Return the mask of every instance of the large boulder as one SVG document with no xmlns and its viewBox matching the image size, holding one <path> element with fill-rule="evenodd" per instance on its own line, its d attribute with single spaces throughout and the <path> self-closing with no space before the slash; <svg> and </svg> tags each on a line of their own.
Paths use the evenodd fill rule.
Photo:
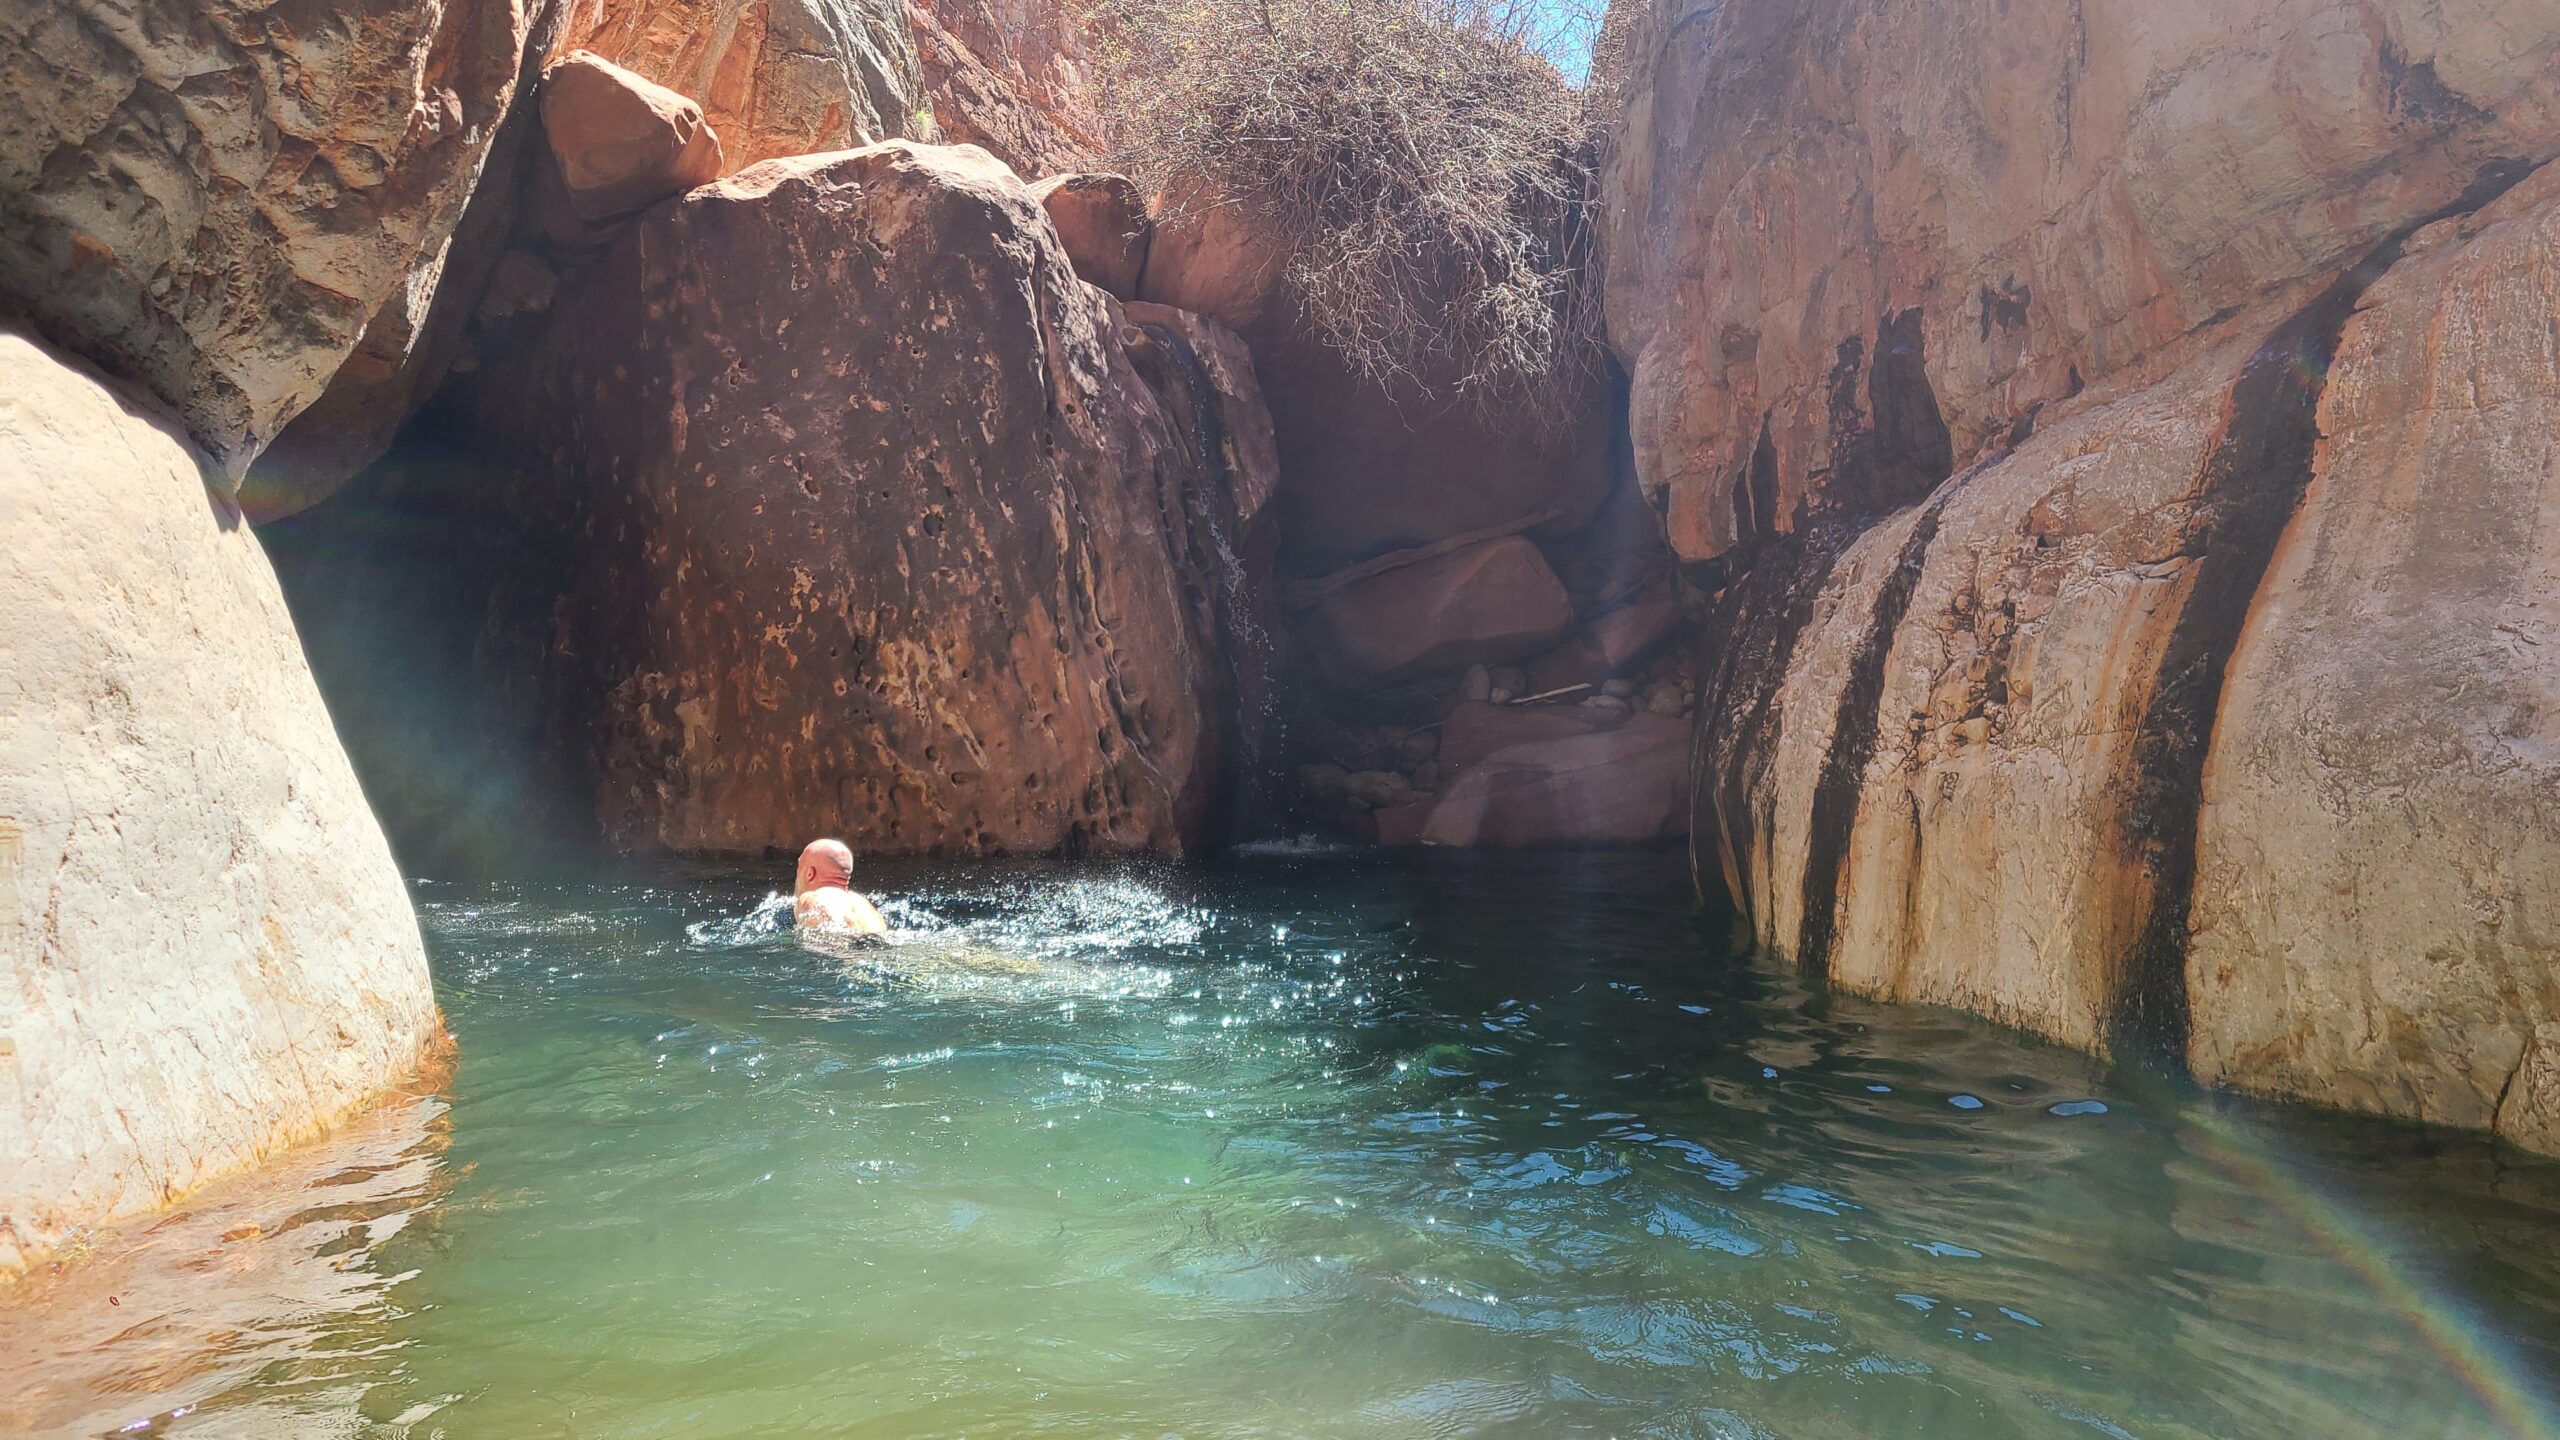
<svg viewBox="0 0 2560 1440">
<path fill-rule="evenodd" d="M 1991 0 L 1910 5 L 1874 0 L 1641 0 L 1625 123 L 1606 177 L 1607 329 L 1630 375 L 1635 460 L 1685 558 L 1710 560 L 1831 509 L 1908 504 L 1959 461 L 1998 444 L 2037 414 L 2280 285 L 2338 269 L 2398 227 L 2460 199 L 2495 168 L 2560 152 L 2560 7 L 2536 0 L 2162 0 L 2137 6 L 2017 5 Z"/>
<path fill-rule="evenodd" d="M 1137 301 L 1139 283 L 1147 258 L 1152 226 L 1143 194 L 1129 177 L 1107 173 L 1078 173 L 1054 176 L 1033 185 L 1033 191 L 1056 228 L 1080 277 L 1125 301 Z"/>
<path fill-rule="evenodd" d="M 700 102 L 733 170 L 772 158 L 846 149 L 892 138 L 931 138 L 933 122 L 901 0 L 651 0 L 647 3 L 567 0 L 558 49 L 585 50 Z"/>
<path fill-rule="evenodd" d="M 1218 468 L 1138 376 L 1109 299 L 1079 281 L 1029 189 L 983 150 L 891 144 L 765 163 L 645 212 L 593 272 L 555 298 L 542 340 L 479 374 L 474 428 L 492 456 L 522 458 L 533 473 L 493 484 L 487 509 L 519 525 L 575 537 L 538 667 L 593 790 L 596 824 L 613 844 L 641 850 L 749 853 L 834 833 L 869 852 L 1181 849 L 1211 824 L 1228 745 L 1215 547 L 1200 496 L 1219 484 Z"/>
<path fill-rule="evenodd" d="M 166 399 L 223 473 L 235 478 L 294 415 L 317 398 L 373 320 L 402 296 L 432 293 L 449 238 L 515 95 L 532 10 L 496 0 L 357 0 L 327 7 L 213 6 L 169 0 L 112 5 L 84 0 L 0 9 L 0 296 L 51 339 Z"/>
<path fill-rule="evenodd" d="M 1275 507 L 1286 567 L 1300 575 L 1326 572 L 1399 548 L 1428 544 L 1527 519 L 1544 535 L 1569 534 L 1590 519 L 1610 493 L 1610 409 L 1606 377 L 1587 376 L 1561 427 L 1526 411 L 1492 415 L 1455 391 L 1449 375 L 1424 375 L 1419 385 L 1379 383 L 1359 374 L 1303 318 L 1285 275 L 1288 258 L 1242 206 L 1181 204 L 1178 198 L 1154 229 L 1141 286 L 1143 298 L 1211 315 L 1243 335 L 1257 359 L 1277 436 L 1284 476 Z"/>
<path fill-rule="evenodd" d="M 153 1208 L 332 1125 L 414 1069 L 439 1032 L 426 964 L 405 889 L 332 729 L 264 555 L 233 502 L 207 488 L 197 455 L 172 421 L 21 335 L 0 331 L 0 515 L 11 535 L 11 561 L 0 569 L 0 688 L 11 718 L 0 730 L 0 1078 L 0 1275 L 27 1268 L 76 1231 Z"/>
<path fill-rule="evenodd" d="M 1343 688 L 1367 688 L 1480 663 L 1497 663 L 1531 656 L 1553 644 L 1573 623 L 1573 611 L 1563 588 L 1535 545 L 1515 535 L 1435 554 L 1326 587 L 1314 599 L 1304 627 L 1327 680 Z"/>
<path fill-rule="evenodd" d="M 569 207 L 580 222 L 591 224 L 626 215 L 718 177 L 723 171 L 721 142 L 695 102 L 587 51 L 575 51 L 543 72 L 539 103 L 547 145 Z"/>
<path fill-rule="evenodd" d="M 2539 655 L 2560 590 L 2543 534 L 2560 503 L 2560 385 L 2550 318 L 2560 286 L 2560 167 L 2547 167 L 2491 207 L 2385 244 L 2324 287 L 2305 287 L 2109 379 L 2018 445 L 1845 544 L 1772 547 L 1722 601 L 1716 662 L 1701 680 L 1700 838 L 1769 946 L 1863 993 L 1963 1006 L 2095 1051 L 2160 1054 L 2216 1084 L 2464 1126 L 2560 1150 L 2560 1094 L 2548 1048 L 2560 1033 L 2560 815 L 2553 670 Z"/>
</svg>

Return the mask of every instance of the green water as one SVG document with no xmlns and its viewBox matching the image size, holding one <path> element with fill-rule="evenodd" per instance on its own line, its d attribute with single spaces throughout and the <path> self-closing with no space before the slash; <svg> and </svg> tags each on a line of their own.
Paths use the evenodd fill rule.
<svg viewBox="0 0 2560 1440">
<path fill-rule="evenodd" d="M 1322 854 L 1244 860 L 1211 872 L 1020 867 L 883 873 L 906 943 L 854 957 L 807 950 L 757 905 L 775 876 L 709 873 L 608 889 L 421 887 L 422 914 L 462 1060 L 434 1133 L 403 1165 L 342 1171 L 392 1192 L 314 1229 L 351 1291 L 226 1340 L 248 1358 L 56 1412 L 170 1433 L 500 1437 L 909 1436 L 2461 1436 L 2533 1433 L 2560 1356 L 2560 1169 L 2464 1138 L 2116 1085 L 2090 1062 L 1949 1014 L 1828 998 L 1720 950 L 1667 858 L 1426 865 Z"/>
</svg>

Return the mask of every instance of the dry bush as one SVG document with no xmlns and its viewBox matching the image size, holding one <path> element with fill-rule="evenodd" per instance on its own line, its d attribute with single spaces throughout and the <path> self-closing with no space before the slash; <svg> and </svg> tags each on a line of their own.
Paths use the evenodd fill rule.
<svg viewBox="0 0 2560 1440">
<path fill-rule="evenodd" d="M 1183 210 L 1238 205 L 1287 258 L 1284 279 L 1306 323 L 1360 373 L 1398 395 L 1468 400 L 1489 413 L 1555 421 L 1567 419 L 1599 361 L 1599 290 L 1592 230 L 1599 117 L 1542 53 L 1578 15 L 1596 25 L 1597 5 L 1521 0 L 1102 0 L 1098 13 L 1103 97 L 1118 163 Z"/>
</svg>

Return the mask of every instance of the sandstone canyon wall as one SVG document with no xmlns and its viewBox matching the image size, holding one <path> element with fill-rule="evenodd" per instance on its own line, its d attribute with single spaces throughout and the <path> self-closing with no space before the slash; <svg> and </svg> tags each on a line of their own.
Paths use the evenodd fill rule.
<svg viewBox="0 0 2560 1440">
<path fill-rule="evenodd" d="M 313 8 L 152 0 L 140 5 L 75 3 L 10 6 L 0 27 L 0 296 L 59 344 L 169 399 L 199 445 L 235 479 L 293 416 L 319 395 L 377 314 L 401 296 L 432 293 L 451 233 L 513 99 L 531 18 L 528 8 L 498 0 L 395 0 Z"/>
<path fill-rule="evenodd" d="M 0 877 L 0 1278 L 29 1267 L 97 1225 L 150 1208 L 331 1125 L 416 1067 L 440 1029 L 409 900 L 308 672 L 271 568 L 235 504 L 208 488 L 184 431 L 150 404 L 17 333 L 0 331 L 0 515 L 11 537 L 0 593 Z"/>
<path fill-rule="evenodd" d="M 441 284 L 457 222 L 481 181 L 537 41 L 527 7 L 462 1 L 329 7 L 62 4 L 12 8 L 0 21 L 0 314 L 0 495 L 12 532 L 0 582 L 0 890 L 0 1214 L 0 1276 L 328 1126 L 400 1081 L 439 1033 L 426 968 L 406 893 L 310 676 L 274 576 L 233 492 L 243 472 L 391 315 L 412 314 Z"/>
<path fill-rule="evenodd" d="M 1663 1 L 1642 9 L 1627 123 L 1609 178 L 1610 326 L 1630 375 L 1635 462 L 1695 586 L 1710 595 L 1692 782 L 1701 884 L 1733 895 L 1770 948 L 1863 992 L 1961 1005 L 2092 1050 L 2166 1057 L 2215 1084 L 2493 1130 L 2539 1149 L 2560 1146 L 2550 1029 L 2560 1004 L 2551 663 L 2544 658 L 2560 433 L 2552 428 L 2560 13 L 2543 4 L 2308 0 L 2117 7 Z"/>
</svg>

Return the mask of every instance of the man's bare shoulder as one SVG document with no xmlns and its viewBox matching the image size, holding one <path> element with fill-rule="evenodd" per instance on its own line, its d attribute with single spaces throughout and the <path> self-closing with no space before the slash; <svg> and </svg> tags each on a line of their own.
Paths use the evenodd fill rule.
<svg viewBox="0 0 2560 1440">
<path fill-rule="evenodd" d="M 889 928 L 877 908 L 864 897 L 847 889 L 830 887 L 811 891 L 799 897 L 795 905 L 795 921 L 800 928 L 833 930 L 857 934 L 886 935 Z"/>
</svg>

